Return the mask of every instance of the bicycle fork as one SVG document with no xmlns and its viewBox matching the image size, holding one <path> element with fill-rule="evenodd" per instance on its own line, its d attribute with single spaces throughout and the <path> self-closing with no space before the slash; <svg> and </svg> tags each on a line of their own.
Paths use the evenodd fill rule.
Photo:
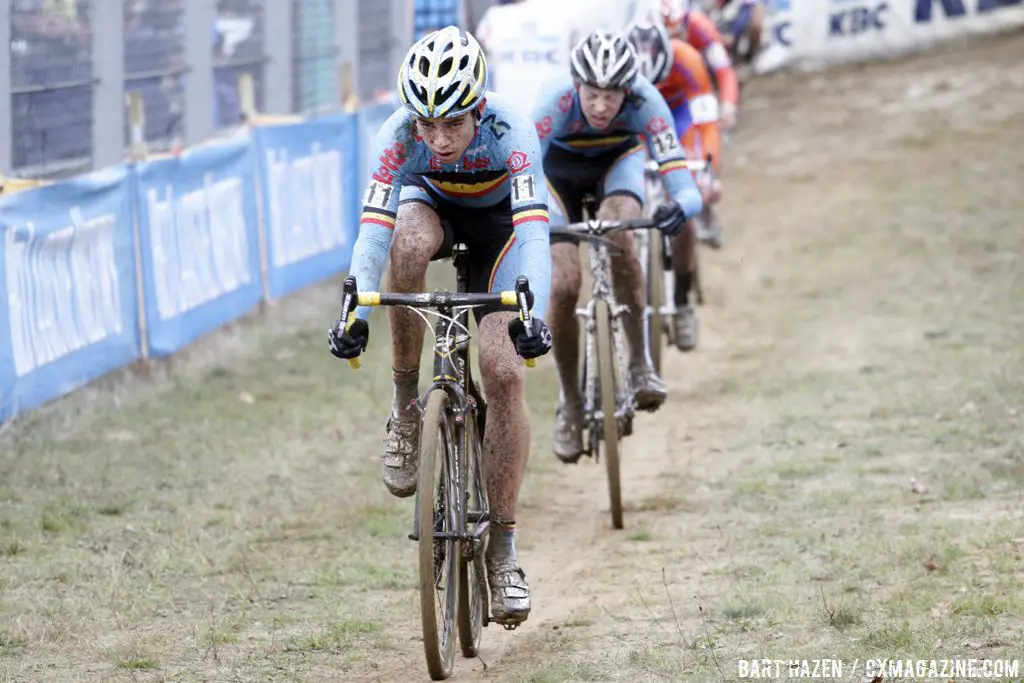
<svg viewBox="0 0 1024 683">
<path fill-rule="evenodd" d="M 576 308 L 576 315 L 580 318 L 585 335 L 583 388 L 584 422 L 590 426 L 589 433 L 588 453 L 593 454 L 597 452 L 597 439 L 604 438 L 602 426 L 604 416 L 600 406 L 600 384 L 597 342 L 597 330 L 596 307 L 603 302 L 609 306 L 609 333 L 619 381 L 615 382 L 616 414 L 621 436 L 628 436 L 632 430 L 632 417 L 635 408 L 629 362 L 621 316 L 629 313 L 626 305 L 617 303 L 611 290 L 609 260 L 606 245 L 592 245 L 590 252 L 591 268 L 594 281 L 591 299 L 584 308 Z M 614 382 L 615 378 L 603 379 Z"/>
</svg>

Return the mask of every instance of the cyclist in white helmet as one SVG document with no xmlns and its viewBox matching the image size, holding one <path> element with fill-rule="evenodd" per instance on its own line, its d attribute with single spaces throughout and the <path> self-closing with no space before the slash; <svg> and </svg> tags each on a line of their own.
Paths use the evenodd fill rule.
<svg viewBox="0 0 1024 683">
<path fill-rule="evenodd" d="M 600 203 L 598 219 L 640 219 L 645 188 L 644 169 L 647 158 L 643 145 L 659 166 L 672 201 L 657 208 L 653 217 L 664 232 L 673 236 L 683 230 L 689 217 L 699 214 L 703 205 L 701 195 L 685 162 L 685 154 L 676 134 L 671 112 L 655 86 L 638 73 L 636 52 L 622 35 L 596 30 L 578 43 L 571 56 L 571 72 L 542 85 L 533 116 L 540 138 L 554 224 L 582 220 L 582 197 L 591 192 Z M 575 312 L 581 281 L 579 251 L 575 244 L 557 235 L 551 237 L 553 266 L 550 317 L 554 338 L 554 351 L 561 387 L 561 399 L 555 422 L 554 452 L 561 461 L 574 464 L 582 453 L 582 400 L 578 375 L 579 325 Z M 618 245 L 612 256 L 613 280 L 617 302 L 627 305 L 629 313 L 622 321 L 631 352 L 630 367 L 638 409 L 655 410 L 667 399 L 667 388 L 648 360 L 642 326 L 644 298 L 642 276 L 632 236 L 624 231 L 608 237 Z"/>
<path fill-rule="evenodd" d="M 521 273 L 528 278 L 533 298 L 534 330 L 529 334 L 514 313 L 475 308 L 480 337 L 479 364 L 489 410 L 483 441 L 487 491 L 492 515 L 487 558 L 493 620 L 509 626 L 526 620 L 531 608 L 529 587 L 516 555 L 514 531 L 517 501 L 528 455 L 530 431 L 524 396 L 523 358 L 537 358 L 551 349 L 551 334 L 543 320 L 547 306 L 551 265 L 548 232 L 547 195 L 537 136 L 532 122 L 487 88 L 487 63 L 479 45 L 472 36 L 451 25 L 428 35 L 413 45 L 403 62 L 397 82 L 402 105 L 382 126 L 373 144 L 379 162 L 365 190 L 358 238 L 353 250 L 351 272 L 361 290 L 376 290 L 389 255 L 388 285 L 395 292 L 425 292 L 428 262 L 449 256 L 455 241 L 469 248 L 470 292 L 510 291 Z M 382 480 L 393 495 L 406 498 L 416 492 L 421 418 L 412 402 L 419 396 L 419 369 L 424 330 L 422 321 L 411 311 L 390 308 L 394 394 L 382 459 Z M 366 309 L 361 306 L 347 331 L 336 324 L 329 334 L 331 352 L 340 358 L 355 358 L 365 349 L 369 335 Z"/>
</svg>

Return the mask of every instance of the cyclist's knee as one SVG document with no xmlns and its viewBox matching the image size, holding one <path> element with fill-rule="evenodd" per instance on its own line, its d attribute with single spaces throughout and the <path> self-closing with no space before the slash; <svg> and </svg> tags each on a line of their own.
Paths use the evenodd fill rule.
<svg viewBox="0 0 1024 683">
<path fill-rule="evenodd" d="M 629 220 L 639 218 L 642 212 L 642 207 L 640 202 L 635 197 L 625 194 L 617 194 L 607 197 L 603 200 L 598 211 L 598 219 L 603 220 Z"/>
<path fill-rule="evenodd" d="M 417 280 L 423 276 L 432 257 L 442 245 L 444 235 L 437 213 L 431 208 L 419 203 L 409 203 L 400 206 L 390 252 L 391 268 L 391 277 L 396 277 L 401 281 L 410 279 Z"/>
<path fill-rule="evenodd" d="M 485 316 L 480 324 L 481 343 L 479 347 L 481 376 L 489 401 L 498 400 L 512 400 L 517 396 L 521 396 L 524 388 L 523 365 L 522 359 L 517 355 L 508 335 L 508 321 L 516 314 L 505 312 L 496 312 Z"/>
<path fill-rule="evenodd" d="M 574 307 L 581 285 L 581 275 L 579 263 L 579 249 L 575 243 L 561 243 L 552 246 L 552 268 L 551 299 L 559 301 L 569 299 Z"/>
</svg>

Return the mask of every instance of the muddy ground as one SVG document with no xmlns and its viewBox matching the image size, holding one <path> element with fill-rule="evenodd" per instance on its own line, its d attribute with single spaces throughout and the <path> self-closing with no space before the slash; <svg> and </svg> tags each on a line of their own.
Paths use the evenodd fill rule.
<svg viewBox="0 0 1024 683">
<path fill-rule="evenodd" d="M 703 253 L 708 300 L 699 352 L 668 356 L 669 401 L 659 413 L 641 418 L 627 444 L 624 478 L 626 529 L 611 530 L 603 466 L 559 466 L 549 451 L 555 379 L 548 361 L 529 374 L 534 449 L 519 515 L 519 553 L 533 587 L 534 613 L 515 633 L 488 628 L 479 660 L 458 660 L 453 681 L 735 681 L 739 658 L 843 658 L 846 680 L 860 680 L 865 657 L 1024 657 L 1024 267 L 1024 160 L 1024 35 L 908 61 L 757 81 L 745 90 L 741 125 L 726 158 L 725 250 Z M 146 373 L 108 379 L 31 415 L 0 435 L 0 681 L 427 681 L 420 641 L 411 502 L 391 499 L 379 483 L 377 458 L 390 391 L 386 324 L 376 317 L 370 352 L 358 374 L 328 356 L 324 333 L 335 314 L 338 282 L 304 292 L 212 337 Z"/>
</svg>

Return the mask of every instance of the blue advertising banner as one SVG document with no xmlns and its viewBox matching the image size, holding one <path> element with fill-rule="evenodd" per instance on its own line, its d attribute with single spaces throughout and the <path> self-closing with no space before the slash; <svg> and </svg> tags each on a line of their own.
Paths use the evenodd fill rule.
<svg viewBox="0 0 1024 683">
<path fill-rule="evenodd" d="M 348 269 L 355 236 L 355 223 L 353 217 L 359 194 L 357 187 L 357 117 L 345 114 L 291 125 L 259 127 L 255 133 L 264 223 L 267 237 L 269 292 L 270 298 L 277 298 Z"/>
<path fill-rule="evenodd" d="M 0 410 L 0 423 L 52 400 L 139 358 L 140 348 L 130 173 L 126 166 L 120 165 L 48 186 L 0 196 Z"/>
<path fill-rule="evenodd" d="M 150 356 L 165 356 L 251 310 L 262 298 L 255 179 L 251 137 L 245 133 L 217 143 L 186 150 L 179 156 L 137 164 L 135 176 L 141 239 L 145 310 Z"/>
</svg>

